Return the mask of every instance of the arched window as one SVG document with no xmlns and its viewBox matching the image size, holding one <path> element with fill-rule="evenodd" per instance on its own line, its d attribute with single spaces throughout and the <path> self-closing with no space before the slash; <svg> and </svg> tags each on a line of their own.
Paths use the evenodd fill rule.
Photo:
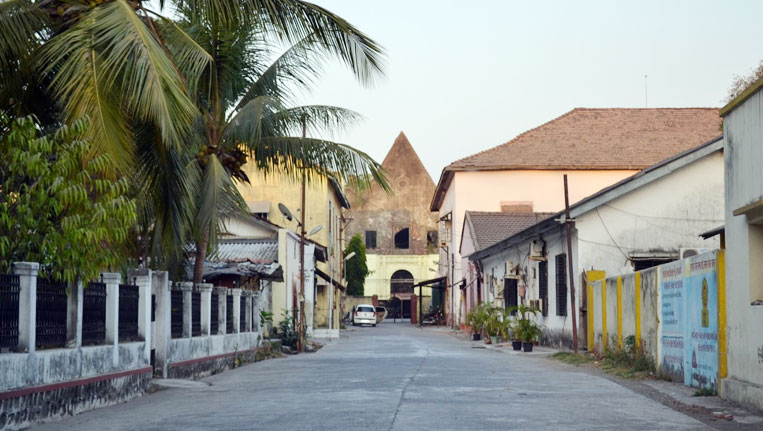
<svg viewBox="0 0 763 431">
<path fill-rule="evenodd" d="M 413 287 L 414 281 L 413 277 L 411 273 L 405 270 L 398 270 L 392 275 L 391 280 L 391 294 L 402 293 L 413 293 Z"/>
</svg>

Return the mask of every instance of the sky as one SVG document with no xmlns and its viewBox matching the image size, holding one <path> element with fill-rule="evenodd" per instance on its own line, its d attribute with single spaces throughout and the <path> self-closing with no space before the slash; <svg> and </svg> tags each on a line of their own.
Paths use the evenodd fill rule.
<svg viewBox="0 0 763 431">
<path fill-rule="evenodd" d="M 517 135 L 579 107 L 722 107 L 734 76 L 747 74 L 763 60 L 762 1 L 558 1 L 342 0 L 312 0 L 346 19 L 380 43 L 387 51 L 386 74 L 373 88 L 362 87 L 341 63 L 330 64 L 312 92 L 302 95 L 301 104 L 327 104 L 352 109 L 364 116 L 362 123 L 333 138 L 358 148 L 381 162 L 399 133 L 403 130 L 436 183 L 446 164 L 510 140 Z"/>
</svg>

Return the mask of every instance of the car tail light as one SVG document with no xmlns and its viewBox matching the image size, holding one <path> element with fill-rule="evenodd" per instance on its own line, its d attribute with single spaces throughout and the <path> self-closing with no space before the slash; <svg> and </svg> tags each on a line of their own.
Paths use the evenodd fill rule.
<svg viewBox="0 0 763 431">
<path fill-rule="evenodd" d="M 355 314 L 355 316 L 358 316 L 358 311 L 356 311 Z"/>
<path fill-rule="evenodd" d="M 376 311 L 373 312 L 373 317 L 376 317 L 377 315 Z"/>
</svg>

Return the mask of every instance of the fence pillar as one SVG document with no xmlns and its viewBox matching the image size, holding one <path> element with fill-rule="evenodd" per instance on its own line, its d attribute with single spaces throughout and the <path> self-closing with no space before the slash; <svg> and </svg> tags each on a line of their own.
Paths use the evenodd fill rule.
<svg viewBox="0 0 763 431">
<path fill-rule="evenodd" d="M 192 311 L 192 300 L 193 282 L 180 282 L 175 284 L 177 284 L 182 292 L 183 298 L 183 338 L 190 338 L 192 335 L 192 318 L 193 320 Z"/>
<path fill-rule="evenodd" d="M 121 273 L 105 272 L 101 274 L 103 282 L 106 286 L 106 329 L 105 338 L 106 344 L 111 344 L 113 348 L 112 362 L 114 367 L 118 368 L 118 344 L 119 336 L 118 332 L 119 322 L 119 285 L 121 282 Z"/>
<path fill-rule="evenodd" d="M 245 304 L 245 332 L 253 332 L 253 319 L 252 296 L 252 291 L 247 290 L 243 292 L 244 296 Z"/>
<path fill-rule="evenodd" d="M 168 366 L 168 360 L 171 332 L 171 308 L 170 289 L 167 271 L 156 271 L 152 273 L 152 288 L 156 306 L 155 313 L 154 327 L 155 343 L 155 369 L 158 370 L 163 378 L 167 378 Z"/>
<path fill-rule="evenodd" d="M 213 287 L 213 294 L 218 295 L 218 334 L 226 334 L 227 332 L 226 323 L 227 325 L 227 309 L 226 305 L 227 303 L 226 298 L 227 292 L 227 288 L 221 287 Z"/>
<path fill-rule="evenodd" d="M 240 314 L 241 288 L 235 288 L 231 289 L 233 298 L 232 304 L 233 312 L 233 333 L 240 333 L 240 322 L 242 317 Z"/>
<path fill-rule="evenodd" d="M 19 276 L 19 326 L 18 347 L 21 352 L 25 351 L 31 353 L 35 351 L 36 339 L 36 303 L 37 277 L 39 264 L 35 262 L 15 262 L 13 265 L 13 274 Z"/>
<path fill-rule="evenodd" d="M 84 293 L 82 280 L 77 282 L 69 284 L 70 290 L 67 296 L 67 347 L 71 347 L 78 348 L 82 346 L 83 312 L 83 297 Z"/>
<path fill-rule="evenodd" d="M 196 289 L 200 292 L 201 304 L 201 319 L 200 324 L 202 336 L 211 336 L 211 309 L 212 283 L 196 283 Z"/>
<path fill-rule="evenodd" d="M 139 293 L 138 312 L 138 335 L 145 341 L 144 356 L 145 363 L 150 363 L 150 358 L 151 346 L 152 342 L 151 337 L 151 319 L 152 297 L 152 271 L 149 269 L 136 269 L 128 271 L 128 282 L 132 281 L 134 285 L 138 286 Z"/>
</svg>

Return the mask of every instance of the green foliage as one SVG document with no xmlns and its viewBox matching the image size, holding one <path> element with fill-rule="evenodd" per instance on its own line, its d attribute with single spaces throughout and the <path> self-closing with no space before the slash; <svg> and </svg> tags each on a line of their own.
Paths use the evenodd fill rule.
<svg viewBox="0 0 763 431">
<path fill-rule="evenodd" d="M 12 120 L 0 114 L 0 152 L 4 159 L 0 167 L 0 272 L 7 272 L 13 261 L 34 261 L 40 263 L 42 274 L 58 280 L 95 279 L 100 271 L 120 265 L 124 257 L 123 245 L 136 218 L 135 202 L 127 198 L 128 181 L 118 174 L 110 155 L 93 153 L 90 141 L 84 138 L 90 122 L 84 120 L 76 121 L 47 135 L 41 134 L 34 117 L 26 117 Z"/>
<path fill-rule="evenodd" d="M 701 388 L 694 393 L 693 396 L 696 397 L 717 396 L 717 392 L 715 388 L 711 388 L 705 387 L 706 388 Z"/>
<path fill-rule="evenodd" d="M 356 234 L 349 241 L 343 253 L 343 258 L 353 252 L 356 254 L 345 262 L 346 271 L 347 295 L 360 296 L 364 296 L 364 286 L 365 280 L 369 273 L 366 261 L 366 249 L 360 234 Z"/>
<path fill-rule="evenodd" d="M 260 314 L 260 322 L 261 328 L 265 326 L 267 324 L 271 324 L 273 321 L 273 313 L 268 312 L 261 309 Z"/>
<path fill-rule="evenodd" d="M 607 348 L 604 354 L 603 366 L 608 369 L 616 371 L 621 377 L 632 378 L 645 373 L 653 373 L 655 369 L 654 363 L 652 357 L 644 352 L 643 348 L 637 346 L 635 336 L 629 336 L 624 339 L 623 348 Z M 616 343 L 611 344 L 616 346 Z"/>
<path fill-rule="evenodd" d="M 295 350 L 299 338 L 299 334 L 295 330 L 294 319 L 289 311 L 285 309 L 282 312 L 283 319 L 278 326 L 278 336 L 280 337 L 282 345 L 288 346 Z"/>
<path fill-rule="evenodd" d="M 508 308 L 510 312 L 516 310 L 519 314 L 514 327 L 513 328 L 514 336 L 515 338 L 524 342 L 533 342 L 537 341 L 542 337 L 543 333 L 541 326 L 536 323 L 535 320 L 538 310 L 529 306 L 519 305 L 520 306 Z"/>
</svg>

